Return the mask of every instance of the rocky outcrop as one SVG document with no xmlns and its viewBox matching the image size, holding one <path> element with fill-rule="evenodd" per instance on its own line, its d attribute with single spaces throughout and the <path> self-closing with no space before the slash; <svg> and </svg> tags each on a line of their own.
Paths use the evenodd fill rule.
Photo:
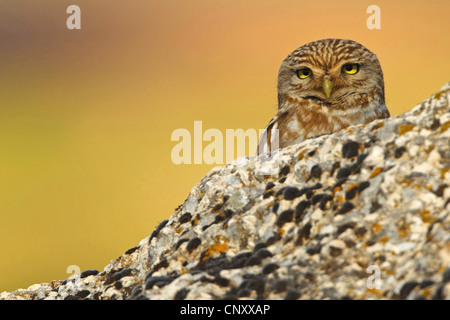
<svg viewBox="0 0 450 320">
<path fill-rule="evenodd" d="M 26 289 L 0 293 L 0 299 L 284 299 L 450 299 L 450 87 L 450 83 L 410 111 L 397 116 L 350 128 L 333 134 L 321 136 L 281 150 L 272 159 L 241 158 L 226 166 L 214 168 L 191 191 L 185 202 L 147 238 L 105 267 L 103 271 L 88 270 L 67 280 L 34 285 Z"/>
</svg>

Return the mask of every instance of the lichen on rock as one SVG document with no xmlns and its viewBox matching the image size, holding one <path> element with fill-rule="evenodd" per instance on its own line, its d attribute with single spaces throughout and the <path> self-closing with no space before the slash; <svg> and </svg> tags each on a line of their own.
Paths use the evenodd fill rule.
<svg viewBox="0 0 450 320">
<path fill-rule="evenodd" d="M 275 157 L 264 161 L 258 157 L 241 158 L 223 167 L 214 168 L 190 192 L 185 202 L 147 238 L 105 267 L 101 273 L 91 269 L 66 280 L 34 285 L 28 288 L 0 294 L 0 299 L 450 299 L 450 82 L 442 89 L 410 111 L 400 115 L 317 137 L 278 151 Z"/>
</svg>

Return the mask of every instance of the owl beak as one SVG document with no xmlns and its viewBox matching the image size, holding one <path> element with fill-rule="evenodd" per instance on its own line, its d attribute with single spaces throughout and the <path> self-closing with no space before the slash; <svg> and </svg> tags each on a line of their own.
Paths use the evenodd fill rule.
<svg viewBox="0 0 450 320">
<path fill-rule="evenodd" d="M 325 79 L 323 82 L 323 91 L 327 97 L 328 98 L 330 97 L 333 89 L 334 85 L 332 81 L 328 79 Z"/>
</svg>

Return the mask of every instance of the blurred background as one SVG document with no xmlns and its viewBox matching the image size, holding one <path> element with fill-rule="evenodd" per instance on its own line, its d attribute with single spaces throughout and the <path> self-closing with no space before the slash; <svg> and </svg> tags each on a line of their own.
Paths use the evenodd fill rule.
<svg viewBox="0 0 450 320">
<path fill-rule="evenodd" d="M 174 165 L 171 160 L 171 150 L 177 143 L 171 141 L 171 132 L 180 127 L 193 132 L 194 119 L 203 121 L 203 129 L 264 128 L 277 109 L 276 86 L 278 68 L 288 53 L 305 43 L 324 38 L 346 38 L 358 41 L 377 54 L 385 73 L 386 101 L 392 115 L 407 111 L 439 89 L 450 77 L 450 25 L 448 20 L 449 0 L 350 1 L 256 0 L 132 0 L 126 1 L 90 0 L 16 0 L 0 2 L 0 253 L 0 292 L 69 277 L 66 272 L 68 265 L 78 265 L 82 270 L 101 269 L 151 233 L 157 224 L 169 216 L 213 165 Z M 367 6 L 377 4 L 381 10 L 381 30 L 369 30 L 366 26 Z M 71 3 L 81 7 L 81 30 L 68 30 L 66 9 Z"/>
</svg>

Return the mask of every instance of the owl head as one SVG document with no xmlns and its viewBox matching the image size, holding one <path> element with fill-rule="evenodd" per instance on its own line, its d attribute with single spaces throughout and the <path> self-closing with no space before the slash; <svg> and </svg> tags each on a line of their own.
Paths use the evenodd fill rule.
<svg viewBox="0 0 450 320">
<path fill-rule="evenodd" d="M 351 40 L 341 39 L 325 39 L 306 44 L 297 49 L 287 56 L 280 67 L 278 79 L 278 91 L 279 109 L 293 101 L 297 102 L 307 100 L 317 105 L 338 109 L 352 108 L 356 105 L 363 106 L 374 103 L 384 106 L 384 85 L 382 69 L 376 55 L 359 43 Z"/>
</svg>

